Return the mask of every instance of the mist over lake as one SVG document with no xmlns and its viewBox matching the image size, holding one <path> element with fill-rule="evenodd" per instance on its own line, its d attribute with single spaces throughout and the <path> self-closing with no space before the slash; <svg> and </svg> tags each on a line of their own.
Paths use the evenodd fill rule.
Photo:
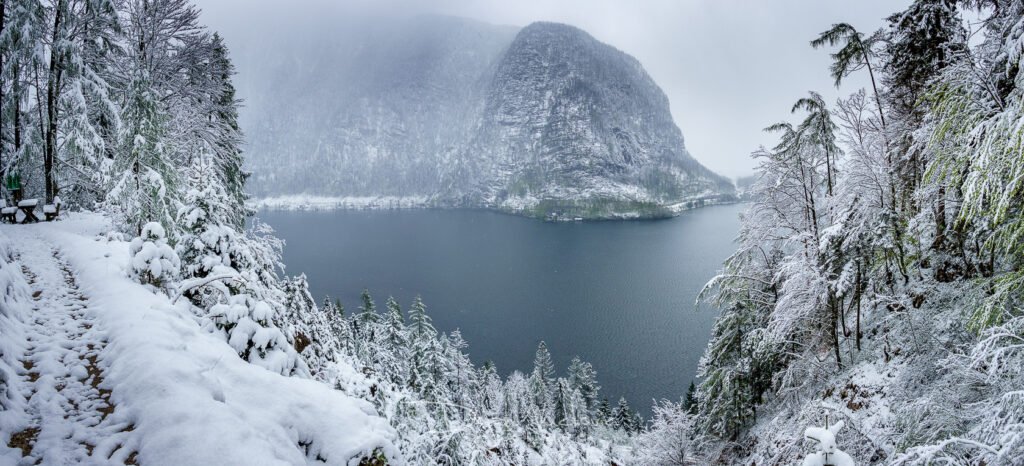
<svg viewBox="0 0 1024 466">
<path fill-rule="evenodd" d="M 718 311 L 693 305 L 698 293 L 732 251 L 743 203 L 698 209 L 669 220 L 553 223 L 485 211 L 467 210 L 341 211 L 264 211 L 259 214 L 287 243 L 283 256 L 289 274 L 305 273 L 318 303 L 328 296 L 342 300 L 347 313 L 358 312 L 360 291 L 368 288 L 380 308 L 390 294 L 406 308 L 416 294 L 421 294 L 438 329 L 447 332 L 458 328 L 469 343 L 468 353 L 477 365 L 491 359 L 504 376 L 514 369 L 529 373 L 538 341 L 545 340 L 561 373 L 575 354 L 595 365 L 604 395 L 614 402 L 623 395 L 638 409 L 648 414 L 652 399 L 679 399 L 694 376 Z"/>
</svg>

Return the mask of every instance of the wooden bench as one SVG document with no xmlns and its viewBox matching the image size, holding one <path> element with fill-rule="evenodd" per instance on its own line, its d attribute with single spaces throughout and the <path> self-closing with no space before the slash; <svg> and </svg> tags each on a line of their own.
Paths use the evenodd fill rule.
<svg viewBox="0 0 1024 466">
<path fill-rule="evenodd" d="M 56 203 L 54 204 L 47 204 L 43 206 L 43 213 L 47 222 L 52 221 L 58 217 L 60 210 L 60 203 Z"/>
<path fill-rule="evenodd" d="M 0 199 L 0 221 L 13 224 L 16 223 L 16 215 L 18 208 L 14 206 L 8 206 L 5 199 Z"/>
</svg>

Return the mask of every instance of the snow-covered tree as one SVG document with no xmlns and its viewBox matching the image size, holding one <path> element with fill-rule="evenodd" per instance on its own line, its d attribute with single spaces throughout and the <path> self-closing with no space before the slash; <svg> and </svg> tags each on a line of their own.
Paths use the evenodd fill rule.
<svg viewBox="0 0 1024 466">
<path fill-rule="evenodd" d="M 579 391 L 584 400 L 586 409 L 589 413 L 597 408 L 600 387 L 597 381 L 597 375 L 591 364 L 583 361 L 576 355 L 571 361 L 567 373 L 569 382 L 572 389 Z"/>
<path fill-rule="evenodd" d="M 155 222 L 149 222 L 142 227 L 140 236 L 133 239 L 129 246 L 129 275 L 141 283 L 151 285 L 157 288 L 164 288 L 171 284 L 179 277 L 181 264 L 180 259 L 171 246 L 167 244 L 166 232 L 160 224 Z"/>
<path fill-rule="evenodd" d="M 389 297 L 385 305 L 385 313 L 382 328 L 383 333 L 381 337 L 382 343 L 386 349 L 381 356 L 380 367 L 380 372 L 397 385 L 404 384 L 408 379 L 410 346 L 404 317 L 400 305 L 393 297 Z"/>
<path fill-rule="evenodd" d="M 322 381 L 328 381 L 332 379 L 333 364 L 336 360 L 336 353 L 341 345 L 332 331 L 328 317 L 317 306 L 310 292 L 305 274 L 294 277 L 285 278 L 281 287 L 284 295 L 283 306 L 284 310 L 280 315 L 281 324 L 286 330 L 286 336 L 294 348 L 305 361 L 314 377 Z"/>
<path fill-rule="evenodd" d="M 244 360 L 263 367 L 271 371 L 287 375 L 308 375 L 308 369 L 288 340 L 283 330 L 273 322 L 277 312 L 268 302 L 259 299 L 251 294 L 245 292 L 228 296 L 224 302 L 213 305 L 209 311 L 209 316 L 216 329 L 227 342 Z"/>
<path fill-rule="evenodd" d="M 634 459 L 637 463 L 654 466 L 686 466 L 700 463 L 697 453 L 698 449 L 691 430 L 692 426 L 692 416 L 683 404 L 663 400 L 653 406 L 653 417 L 651 427 L 637 438 Z"/>
<path fill-rule="evenodd" d="M 624 397 L 620 397 L 617 405 L 612 412 L 611 421 L 611 426 L 617 429 L 620 429 L 628 433 L 638 430 L 639 426 L 636 422 L 635 414 L 630 407 L 628 402 Z"/>
</svg>

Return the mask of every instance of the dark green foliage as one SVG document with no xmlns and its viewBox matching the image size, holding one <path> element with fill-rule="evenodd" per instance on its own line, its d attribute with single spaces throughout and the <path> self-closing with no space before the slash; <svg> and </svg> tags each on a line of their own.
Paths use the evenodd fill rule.
<svg viewBox="0 0 1024 466">
<path fill-rule="evenodd" d="M 958 13 L 956 0 L 915 0 L 908 9 L 888 17 L 891 33 L 890 39 L 886 44 L 887 59 L 883 68 L 886 74 L 887 97 L 896 112 L 906 115 L 912 114 L 921 115 L 918 104 L 927 87 L 953 60 L 965 58 L 967 36 Z"/>
<path fill-rule="evenodd" d="M 688 413 L 692 414 L 696 414 L 698 406 L 696 396 L 696 391 L 694 382 L 691 381 L 686 392 L 683 402 L 683 407 Z"/>
</svg>

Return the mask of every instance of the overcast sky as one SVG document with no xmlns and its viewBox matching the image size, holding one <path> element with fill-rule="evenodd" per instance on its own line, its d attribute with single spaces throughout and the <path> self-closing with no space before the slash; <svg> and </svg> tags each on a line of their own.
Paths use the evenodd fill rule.
<svg viewBox="0 0 1024 466">
<path fill-rule="evenodd" d="M 683 133 L 690 154 L 716 172 L 732 177 L 750 174 L 754 165 L 748 155 L 760 145 L 772 145 L 774 139 L 760 130 L 780 120 L 792 118 L 788 111 L 794 101 L 814 89 L 831 101 L 848 94 L 867 84 L 866 77 L 856 76 L 836 90 L 828 73 L 829 51 L 812 49 L 807 42 L 836 22 L 848 22 L 866 33 L 883 26 L 885 17 L 909 5 L 909 0 L 538 0 L 197 0 L 206 25 L 224 35 L 230 48 L 233 41 L 281 14 L 284 5 L 290 15 L 314 15 L 382 8 L 405 14 L 432 13 L 462 16 L 497 24 L 523 26 L 537 20 L 563 22 L 582 28 L 596 38 L 636 57 L 669 97 L 674 118 Z"/>
</svg>

